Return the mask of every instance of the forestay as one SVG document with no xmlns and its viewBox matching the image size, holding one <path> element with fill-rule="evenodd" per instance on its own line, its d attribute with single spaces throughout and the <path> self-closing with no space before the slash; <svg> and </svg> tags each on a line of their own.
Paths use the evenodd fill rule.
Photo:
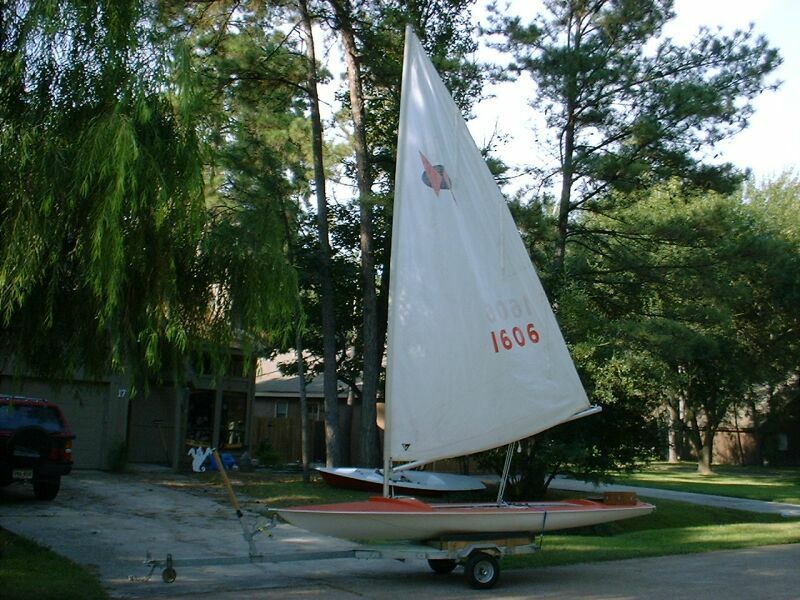
<svg viewBox="0 0 800 600">
<path fill-rule="evenodd" d="M 387 360 L 387 448 L 390 461 L 431 461 L 494 448 L 548 429 L 589 406 L 587 399 L 547 299 L 504 200 L 452 98 L 410 28 L 406 33 L 393 230 Z"/>
</svg>

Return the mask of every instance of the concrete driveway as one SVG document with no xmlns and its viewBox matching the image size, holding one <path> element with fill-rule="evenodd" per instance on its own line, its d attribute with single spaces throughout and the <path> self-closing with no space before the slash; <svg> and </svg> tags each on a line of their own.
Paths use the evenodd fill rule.
<svg viewBox="0 0 800 600">
<path fill-rule="evenodd" d="M 16 485 L 0 490 L 0 526 L 47 546 L 92 570 L 114 598 L 218 598 L 223 600 L 269 598 L 396 598 L 399 594 L 448 599 L 476 597 L 585 599 L 682 598 L 710 597 L 800 599 L 800 545 L 767 547 L 736 551 L 535 569 L 504 571 L 496 588 L 487 593 L 471 590 L 458 570 L 450 576 L 435 575 L 423 561 L 342 560 L 177 568 L 177 580 L 171 584 L 162 583 L 159 568 L 149 581 L 143 561 L 148 551 L 158 560 L 170 553 L 177 559 L 246 556 L 248 548 L 232 509 L 216 501 L 216 494 L 188 490 L 192 477 L 153 473 L 121 475 L 84 471 L 64 479 L 61 494 L 51 503 L 34 502 L 31 490 Z M 306 533 L 287 525 L 278 525 L 270 538 L 260 538 L 256 544 L 262 553 L 338 551 L 354 547 L 351 543 Z M 243 503 L 247 519 L 256 520 L 258 505 Z"/>
</svg>

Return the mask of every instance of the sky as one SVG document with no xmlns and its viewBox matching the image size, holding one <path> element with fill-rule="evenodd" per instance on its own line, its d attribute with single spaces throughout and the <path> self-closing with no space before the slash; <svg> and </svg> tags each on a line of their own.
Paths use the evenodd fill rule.
<svg viewBox="0 0 800 600">
<path fill-rule="evenodd" d="M 783 82 L 779 90 L 761 94 L 754 102 L 755 111 L 746 130 L 717 146 L 714 160 L 733 163 L 740 168 L 749 168 L 757 180 L 770 179 L 787 170 L 800 171 L 800 119 L 797 114 L 800 108 L 800 0 L 676 0 L 674 8 L 677 17 L 667 25 L 664 33 L 678 43 L 688 43 L 702 26 L 730 33 L 737 29 L 747 29 L 752 22 L 756 34 L 764 34 L 771 46 L 777 47 L 784 61 L 772 78 Z M 480 146 L 496 132 L 509 138 L 497 153 L 512 166 L 524 164 L 526 160 L 518 161 L 514 157 L 526 157 L 543 146 L 537 144 L 532 131 L 537 121 L 537 116 L 527 103 L 524 83 L 517 82 L 491 86 L 485 90 L 495 97 L 482 101 L 474 110 L 476 117 L 468 126 Z M 511 0 L 512 10 L 525 18 L 531 18 L 541 3 L 534 0 Z M 484 0 L 479 0 L 474 20 L 485 23 Z"/>
</svg>

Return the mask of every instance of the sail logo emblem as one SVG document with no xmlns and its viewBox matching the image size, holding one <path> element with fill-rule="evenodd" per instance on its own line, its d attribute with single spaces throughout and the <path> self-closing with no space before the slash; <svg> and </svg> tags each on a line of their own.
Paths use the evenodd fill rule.
<svg viewBox="0 0 800 600">
<path fill-rule="evenodd" d="M 408 451 L 408 448 L 409 450 L 411 444 L 409 443 L 403 443 L 402 446 L 404 451 Z"/>
<path fill-rule="evenodd" d="M 433 165 L 421 151 L 420 155 L 424 169 L 421 177 L 423 182 L 434 191 L 438 198 L 441 189 L 449 190 L 452 186 L 451 180 L 443 165 Z"/>
</svg>

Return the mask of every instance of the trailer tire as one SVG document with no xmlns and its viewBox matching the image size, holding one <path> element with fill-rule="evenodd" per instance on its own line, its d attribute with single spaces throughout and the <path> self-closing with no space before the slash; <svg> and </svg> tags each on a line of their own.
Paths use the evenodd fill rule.
<svg viewBox="0 0 800 600">
<path fill-rule="evenodd" d="M 457 561 L 450 559 L 428 559 L 428 563 L 430 567 L 435 573 L 440 574 L 448 574 L 452 572 L 457 565 Z"/>
<path fill-rule="evenodd" d="M 500 571 L 499 563 L 495 557 L 490 554 L 484 552 L 476 551 L 471 554 L 465 564 L 465 572 L 469 585 L 476 589 L 489 589 L 493 587 L 499 579 Z"/>
</svg>

